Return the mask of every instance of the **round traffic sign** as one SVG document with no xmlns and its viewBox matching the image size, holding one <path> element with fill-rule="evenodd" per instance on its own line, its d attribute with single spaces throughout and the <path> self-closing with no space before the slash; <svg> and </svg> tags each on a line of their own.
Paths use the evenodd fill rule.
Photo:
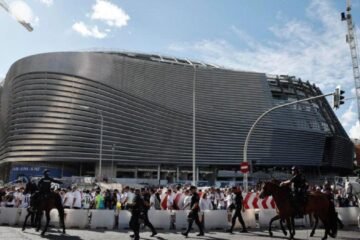
<svg viewBox="0 0 360 240">
<path fill-rule="evenodd" d="M 240 165 L 240 171 L 245 174 L 246 173 L 250 172 L 249 171 L 249 166 L 248 162 L 242 162 Z"/>
</svg>

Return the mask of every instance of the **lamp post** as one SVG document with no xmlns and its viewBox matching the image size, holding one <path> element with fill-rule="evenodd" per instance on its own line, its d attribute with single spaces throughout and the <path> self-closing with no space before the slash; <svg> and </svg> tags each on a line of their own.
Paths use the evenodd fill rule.
<svg viewBox="0 0 360 240">
<path fill-rule="evenodd" d="M 30 32 L 34 31 L 33 30 L 33 28 L 30 23 L 26 22 L 26 21 L 19 18 L 19 16 L 13 15 L 15 14 L 11 12 L 7 4 L 4 0 L 0 0 L 0 7 L 1 7 L 12 16 L 23 26 Z"/>
<path fill-rule="evenodd" d="M 114 160 L 114 156 L 115 144 L 113 144 L 112 147 L 112 163 L 111 167 L 112 177 L 114 176 L 113 164 Z"/>
<path fill-rule="evenodd" d="M 99 160 L 99 173 L 98 177 L 100 181 L 102 174 L 102 151 L 103 145 L 102 147 L 103 143 L 103 115 L 101 110 L 96 109 L 99 114 L 101 119 L 100 130 L 100 139 Z"/>
<path fill-rule="evenodd" d="M 196 186 L 196 145 L 196 98 L 195 100 L 196 94 L 196 65 L 194 65 L 193 85 L 193 91 L 192 95 L 193 99 L 193 135 L 192 146 L 192 164 L 193 180 L 192 182 L 193 186 Z"/>
<path fill-rule="evenodd" d="M 99 156 L 99 169 L 98 178 L 100 181 L 102 174 L 102 157 L 103 139 L 103 115 L 101 110 L 94 108 L 86 106 L 82 106 L 82 104 L 80 107 L 88 110 L 91 109 L 95 109 L 99 115 L 100 117 L 100 139 Z"/>
</svg>

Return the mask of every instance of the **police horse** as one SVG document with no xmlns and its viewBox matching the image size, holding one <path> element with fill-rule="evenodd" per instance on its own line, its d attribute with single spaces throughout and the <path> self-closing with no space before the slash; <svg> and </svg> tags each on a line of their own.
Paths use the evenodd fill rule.
<svg viewBox="0 0 360 240">
<path fill-rule="evenodd" d="M 64 212 L 64 209 L 62 204 L 62 200 L 60 195 L 54 192 L 51 192 L 43 196 L 40 197 L 40 201 L 38 201 L 36 206 L 30 206 L 30 208 L 28 208 L 28 213 L 25 219 L 22 230 L 24 231 L 26 227 L 26 224 L 28 219 L 33 213 L 34 210 L 35 212 L 35 223 L 37 227 L 35 231 L 39 231 L 41 227 L 41 221 L 43 214 L 45 210 L 46 222 L 45 226 L 41 234 L 43 237 L 45 233 L 46 232 L 49 225 L 50 219 L 50 211 L 55 208 L 58 210 L 60 222 L 60 226 L 62 227 L 62 233 L 65 234 Z"/>
</svg>

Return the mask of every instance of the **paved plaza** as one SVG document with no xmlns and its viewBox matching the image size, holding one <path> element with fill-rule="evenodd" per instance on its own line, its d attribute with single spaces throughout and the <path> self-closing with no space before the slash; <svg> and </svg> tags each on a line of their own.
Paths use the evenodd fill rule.
<svg viewBox="0 0 360 240">
<path fill-rule="evenodd" d="M 62 235 L 59 229 L 55 228 L 50 228 L 45 237 L 41 237 L 40 234 L 33 229 L 27 229 L 23 233 L 19 227 L 14 227 L 0 226 L 0 233 L 1 239 L 12 240 L 16 240 L 25 239 L 29 240 L 46 239 L 73 240 L 82 240 L 80 239 L 89 240 L 122 240 L 131 239 L 129 236 L 132 232 L 122 231 L 96 230 L 88 230 L 68 229 L 67 234 Z M 200 237 L 196 237 L 197 233 L 193 232 L 189 234 L 189 239 L 228 240 L 258 240 L 281 239 L 287 239 L 283 234 L 276 229 L 274 229 L 274 237 L 270 238 L 266 230 L 255 229 L 251 230 L 247 233 L 243 233 L 235 232 L 231 235 L 223 231 L 216 232 L 214 231 L 206 232 L 205 236 Z M 170 232 L 159 231 L 159 234 L 155 237 L 151 238 L 150 236 L 151 232 L 147 231 L 141 233 L 141 239 L 148 240 L 154 239 L 155 240 L 181 240 L 186 239 L 178 232 L 168 231 Z M 344 230 L 340 230 L 336 239 L 349 240 L 358 240 L 360 233 L 358 228 L 348 228 Z M 316 240 L 321 238 L 323 235 L 323 229 L 318 230 L 314 237 L 309 237 L 310 230 L 306 229 L 298 229 L 296 233 L 296 239 L 312 239 Z"/>
</svg>

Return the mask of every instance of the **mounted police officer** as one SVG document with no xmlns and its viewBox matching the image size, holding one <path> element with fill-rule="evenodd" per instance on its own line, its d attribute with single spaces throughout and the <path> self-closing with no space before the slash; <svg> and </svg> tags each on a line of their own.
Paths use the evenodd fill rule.
<svg viewBox="0 0 360 240">
<path fill-rule="evenodd" d="M 49 176 L 49 170 L 45 169 L 43 172 L 44 176 L 45 177 L 41 178 L 38 184 L 38 187 L 39 191 L 38 191 L 32 196 L 31 203 L 30 205 L 33 207 L 38 205 L 37 203 L 42 199 L 46 198 L 51 191 L 51 183 L 55 183 L 62 184 L 62 182 L 54 179 Z"/>
<path fill-rule="evenodd" d="M 204 233 L 202 225 L 199 220 L 199 211 L 200 209 L 199 204 L 200 198 L 197 192 L 196 191 L 197 188 L 195 186 L 191 186 L 190 189 L 190 190 L 192 194 L 190 206 L 190 212 L 188 216 L 188 227 L 186 231 L 187 232 L 185 232 L 180 233 L 186 237 L 188 237 L 188 233 L 189 233 L 192 227 L 194 220 L 199 229 L 199 234 L 196 235 L 199 236 L 204 236 Z"/>
<path fill-rule="evenodd" d="M 294 166 L 291 168 L 292 174 L 292 178 L 288 180 L 281 183 L 280 186 L 288 185 L 292 185 L 290 186 L 291 192 L 291 202 L 295 211 L 295 216 L 301 217 L 303 216 L 304 208 L 306 201 L 307 193 L 306 195 L 308 185 L 304 177 L 301 173 L 298 167 Z"/>
</svg>

